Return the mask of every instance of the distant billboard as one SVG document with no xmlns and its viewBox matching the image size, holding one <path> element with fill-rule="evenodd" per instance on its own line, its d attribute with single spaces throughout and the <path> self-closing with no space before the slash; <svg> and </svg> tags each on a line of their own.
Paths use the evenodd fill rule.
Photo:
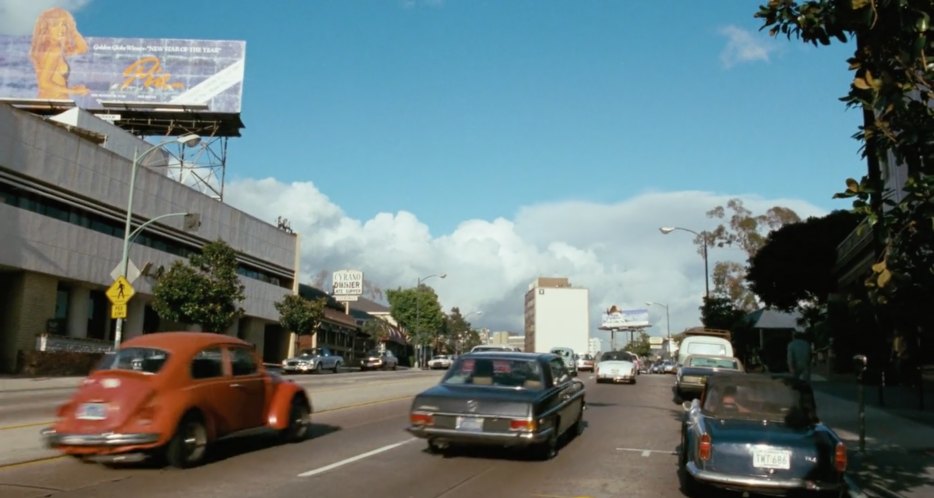
<svg viewBox="0 0 934 498">
<path fill-rule="evenodd" d="M 142 104 L 154 108 L 163 103 L 174 109 L 187 106 L 194 110 L 219 113 L 240 113 L 245 56 L 245 41 L 85 37 L 79 33 L 70 14 L 62 9 L 52 8 L 39 15 L 32 36 L 0 36 L 0 99 L 73 100 L 77 106 L 89 110 L 119 109 L 121 104 Z"/>
<path fill-rule="evenodd" d="M 614 305 L 603 314 L 600 329 L 614 329 L 643 328 L 650 327 L 648 309 L 621 309 Z"/>
</svg>

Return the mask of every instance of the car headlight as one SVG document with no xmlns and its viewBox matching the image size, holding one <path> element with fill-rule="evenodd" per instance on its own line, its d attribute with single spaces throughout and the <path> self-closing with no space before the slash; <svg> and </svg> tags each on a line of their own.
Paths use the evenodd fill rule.
<svg viewBox="0 0 934 498">
<path fill-rule="evenodd" d="M 287 366 L 287 360 L 282 360 L 281 364 L 283 365 L 281 366 Z"/>
</svg>

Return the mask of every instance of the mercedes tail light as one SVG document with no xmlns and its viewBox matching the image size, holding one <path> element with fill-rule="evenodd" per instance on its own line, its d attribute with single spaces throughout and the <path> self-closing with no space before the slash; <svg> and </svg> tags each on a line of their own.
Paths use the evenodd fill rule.
<svg viewBox="0 0 934 498">
<path fill-rule="evenodd" d="M 412 425 L 417 426 L 428 426 L 433 425 L 433 415 L 426 412 L 415 411 L 410 413 L 410 421 Z"/>
<path fill-rule="evenodd" d="M 527 432 L 534 432 L 537 428 L 537 421 L 533 419 L 511 419 L 510 422 L 510 430 L 514 431 Z"/>
</svg>

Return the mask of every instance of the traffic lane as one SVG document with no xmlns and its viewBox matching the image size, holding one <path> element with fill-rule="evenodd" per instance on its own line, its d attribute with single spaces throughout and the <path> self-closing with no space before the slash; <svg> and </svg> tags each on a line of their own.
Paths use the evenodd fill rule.
<svg viewBox="0 0 934 498">
<path fill-rule="evenodd" d="M 164 496 L 187 494 L 254 496 L 307 496 L 309 492 L 331 496 L 443 496 L 448 497 L 491 496 L 677 496 L 676 460 L 672 454 L 679 438 L 677 416 L 669 394 L 660 383 L 642 382 L 636 385 L 595 385 L 589 380 L 585 433 L 563 446 L 555 459 L 545 462 L 532 461 L 520 453 L 490 449 L 457 452 L 447 457 L 426 453 L 424 440 L 413 440 L 405 431 L 410 399 L 315 415 L 312 440 L 293 445 L 275 446 L 270 438 L 243 438 L 226 442 L 214 454 L 216 460 L 203 467 L 182 471 L 135 466 L 115 470 L 63 460 L 0 471 L 0 482 L 15 483 L 0 488 L 2 496 L 105 496 L 109 495 Z"/>
<path fill-rule="evenodd" d="M 272 434 L 234 438 L 219 442 L 212 450 L 208 462 L 200 467 L 183 470 L 164 468 L 155 463 L 134 464 L 111 468 L 101 465 L 83 463 L 71 458 L 62 458 L 40 463 L 0 468 L 0 496 L 12 498 L 48 496 L 59 497 L 126 496 L 148 497 L 188 495 L 221 496 L 282 496 L 276 490 L 282 480 L 293 480 L 308 483 L 296 476 L 312 467 L 321 467 L 409 437 L 403 430 L 411 400 L 408 398 L 312 415 L 312 429 L 310 438 L 300 443 L 280 444 Z M 307 496 L 309 490 L 305 489 L 298 496 Z"/>
<path fill-rule="evenodd" d="M 0 392 L 0 431 L 10 428 L 30 424 L 50 423 L 54 418 L 58 407 L 70 399 L 76 388 L 67 388 L 42 389 L 7 392 Z M 397 371 L 351 372 L 327 375 L 310 375 L 286 376 L 286 378 L 302 386 L 310 393 L 327 392 L 349 386 L 367 387 L 382 383 L 405 383 L 412 379 L 439 379 L 442 373 L 404 370 Z"/>
</svg>

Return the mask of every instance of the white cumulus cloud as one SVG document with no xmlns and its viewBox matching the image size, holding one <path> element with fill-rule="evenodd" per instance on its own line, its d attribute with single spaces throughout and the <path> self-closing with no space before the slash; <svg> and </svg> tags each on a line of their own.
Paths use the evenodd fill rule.
<svg viewBox="0 0 934 498">
<path fill-rule="evenodd" d="M 727 43 L 720 55 L 721 62 L 725 68 L 730 68 L 738 64 L 761 61 L 768 62 L 771 53 L 778 49 L 777 45 L 771 45 L 769 39 L 764 35 L 754 33 L 736 26 L 730 25 L 720 29 L 719 33 L 727 38 Z"/>
<path fill-rule="evenodd" d="M 759 214 L 776 205 L 791 208 L 803 218 L 825 214 L 822 210 L 804 201 L 792 199 L 767 199 L 751 195 L 724 195 L 695 191 L 645 193 L 612 204 L 561 202 L 525 206 L 513 219 L 465 220 L 451 233 L 432 236 L 428 227 L 410 212 L 380 213 L 367 220 L 351 219 L 311 182 L 285 183 L 271 178 L 236 180 L 225 186 L 225 202 L 271 223 L 279 216 L 287 217 L 301 238 L 301 283 L 309 283 L 316 274 L 346 268 L 363 270 L 366 280 L 383 289 L 414 287 L 419 277 L 446 273 L 446 279 L 432 278 L 425 282 L 437 290 L 443 309 L 459 306 L 463 313 L 483 311 L 469 319 L 476 326 L 522 333 L 524 295 L 530 283 L 539 276 L 568 277 L 574 286 L 589 288 L 591 333 L 596 336 L 602 312 L 613 303 L 624 308 L 645 308 L 646 300 L 669 305 L 673 334 L 699 323 L 699 308 L 704 291 L 704 266 L 690 233 L 677 231 L 665 236 L 658 231 L 659 226 L 681 226 L 697 231 L 713 228 L 718 223 L 704 214 L 713 207 L 725 205 L 730 198 L 740 198 L 751 212 Z M 725 260 L 744 261 L 744 256 L 736 249 L 710 248 L 709 263 Z M 664 335 L 666 329 L 664 308 L 652 306 L 649 311 L 653 324 L 652 335 Z"/>
<path fill-rule="evenodd" d="M 60 7 L 73 13 L 88 4 L 90 0 L 0 0 L 0 35 L 26 35 L 31 34 L 38 14 L 51 7 Z"/>
</svg>

